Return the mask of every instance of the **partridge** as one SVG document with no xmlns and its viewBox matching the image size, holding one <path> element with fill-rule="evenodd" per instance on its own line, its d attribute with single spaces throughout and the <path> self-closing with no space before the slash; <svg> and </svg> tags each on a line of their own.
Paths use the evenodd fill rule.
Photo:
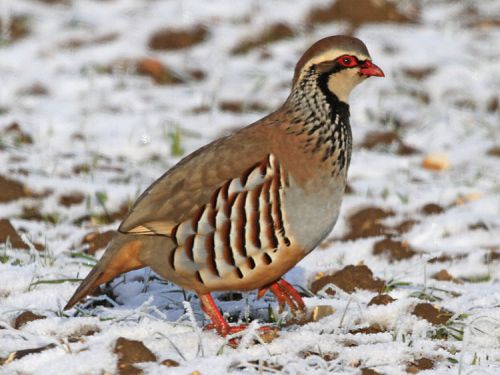
<svg viewBox="0 0 500 375">
<path fill-rule="evenodd" d="M 195 291 L 199 297 L 202 309 L 212 322 L 211 326 L 222 336 L 242 330 L 244 326 L 230 326 L 222 316 L 211 295 L 212 291 L 247 290 L 258 289 L 258 298 L 270 291 L 275 295 L 281 308 L 288 304 L 292 311 L 305 310 L 305 305 L 300 295 L 282 276 L 315 248 L 331 231 L 337 219 L 345 187 L 352 146 L 348 99 L 351 90 L 370 76 L 384 77 L 383 71 L 372 62 L 366 46 L 357 38 L 345 36 L 330 36 L 315 43 L 305 52 L 296 65 L 290 95 L 278 110 L 231 135 L 217 140 L 199 149 L 183 159 L 151 185 L 137 200 L 101 259 L 80 285 L 65 307 L 70 308 L 102 284 L 127 271 L 149 266 L 160 276 L 186 289 Z"/>
</svg>

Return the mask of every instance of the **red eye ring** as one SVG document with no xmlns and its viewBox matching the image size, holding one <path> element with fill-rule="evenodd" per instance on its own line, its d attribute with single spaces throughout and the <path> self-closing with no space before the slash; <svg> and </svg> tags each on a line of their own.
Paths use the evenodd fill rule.
<svg viewBox="0 0 500 375">
<path fill-rule="evenodd" d="M 336 61 L 341 65 L 347 67 L 354 67 L 358 65 L 358 61 L 356 57 L 349 55 L 343 55 L 336 59 Z"/>
</svg>

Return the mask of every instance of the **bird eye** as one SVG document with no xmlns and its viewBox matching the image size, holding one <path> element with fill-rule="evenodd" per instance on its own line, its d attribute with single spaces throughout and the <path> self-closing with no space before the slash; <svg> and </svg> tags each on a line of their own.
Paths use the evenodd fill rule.
<svg viewBox="0 0 500 375">
<path fill-rule="evenodd" d="M 358 63 L 356 58 L 354 56 L 344 55 L 340 57 L 336 60 L 343 66 L 348 67 L 352 67 L 357 66 Z"/>
</svg>

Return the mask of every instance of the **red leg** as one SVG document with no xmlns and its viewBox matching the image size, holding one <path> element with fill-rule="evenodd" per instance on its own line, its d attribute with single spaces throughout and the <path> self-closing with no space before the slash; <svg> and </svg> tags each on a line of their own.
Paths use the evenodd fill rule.
<svg viewBox="0 0 500 375">
<path fill-rule="evenodd" d="M 257 299 L 261 298 L 265 293 L 269 290 L 274 294 L 279 304 L 279 312 L 283 311 L 285 304 L 288 304 L 292 313 L 299 311 L 303 311 L 306 309 L 305 304 L 299 293 L 295 289 L 293 286 L 283 279 L 278 279 L 278 280 L 270 284 L 259 289 L 257 295 Z"/>
<path fill-rule="evenodd" d="M 208 324 L 204 329 L 215 329 L 218 333 L 222 337 L 242 331 L 246 329 L 248 325 L 246 324 L 242 324 L 234 326 L 230 326 L 224 318 L 217 307 L 210 293 L 203 294 L 198 294 L 201 303 L 201 307 L 205 314 L 210 318 L 212 323 Z M 272 328 L 267 326 L 259 327 L 259 331 L 264 332 L 272 330 Z M 238 343 L 235 339 L 230 340 L 230 344 L 235 345 Z"/>
</svg>

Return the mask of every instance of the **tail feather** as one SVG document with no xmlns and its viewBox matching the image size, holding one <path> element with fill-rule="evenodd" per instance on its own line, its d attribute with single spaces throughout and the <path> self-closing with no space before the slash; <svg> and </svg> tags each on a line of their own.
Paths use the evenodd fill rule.
<svg viewBox="0 0 500 375">
<path fill-rule="evenodd" d="M 119 233 L 115 236 L 101 259 L 82 282 L 64 308 L 64 310 L 69 309 L 82 299 L 96 290 L 100 285 L 109 281 L 121 274 L 132 270 L 142 268 L 146 266 L 140 259 L 140 252 L 143 245 L 142 237 L 122 234 Z"/>
</svg>

